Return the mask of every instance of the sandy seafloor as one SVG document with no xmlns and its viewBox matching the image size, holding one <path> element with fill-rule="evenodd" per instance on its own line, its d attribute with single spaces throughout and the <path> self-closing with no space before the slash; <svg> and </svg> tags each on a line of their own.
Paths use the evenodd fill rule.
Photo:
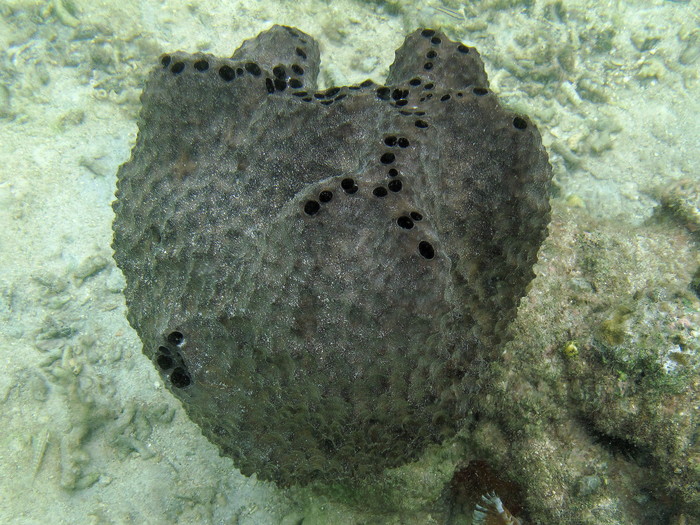
<svg viewBox="0 0 700 525">
<path fill-rule="evenodd" d="M 150 362 L 141 355 L 140 342 L 126 320 L 122 277 L 111 257 L 111 208 L 118 166 L 127 160 L 136 135 L 140 93 L 146 73 L 160 54 L 169 50 L 204 51 L 228 57 L 246 39 L 275 23 L 296 26 L 319 40 L 322 52 L 321 86 L 344 85 L 372 78 L 381 83 L 405 34 L 419 27 L 441 27 L 453 38 L 475 46 L 484 58 L 493 89 L 503 102 L 531 116 L 541 130 L 555 173 L 555 201 L 598 219 L 613 219 L 634 228 L 650 218 L 659 204 L 659 194 L 675 180 L 700 178 L 700 11 L 698 1 L 603 1 L 495 0 L 467 3 L 435 0 L 416 2 L 202 0 L 187 2 L 168 1 L 5 0 L 0 3 L 0 317 L 2 369 L 0 379 L 0 523 L 354 523 L 431 523 L 427 514 L 358 518 L 363 512 L 302 491 L 282 491 L 269 484 L 244 477 L 200 433 L 162 383 Z M 447 7 L 464 15 L 463 19 L 434 8 Z"/>
</svg>

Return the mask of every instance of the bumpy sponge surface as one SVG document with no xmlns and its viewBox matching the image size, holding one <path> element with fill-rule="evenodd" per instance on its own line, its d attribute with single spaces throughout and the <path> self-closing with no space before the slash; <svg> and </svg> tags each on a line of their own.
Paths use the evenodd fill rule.
<svg viewBox="0 0 700 525">
<path fill-rule="evenodd" d="M 398 50 L 385 86 L 370 82 L 318 92 L 319 47 L 311 37 L 293 28 L 277 26 L 244 43 L 231 59 L 178 53 L 162 56 L 144 89 L 137 142 L 130 160 L 119 169 L 114 228 L 114 256 L 125 276 L 128 317 L 165 382 L 206 436 L 245 473 L 285 485 L 343 478 L 360 478 L 413 459 L 428 445 L 453 433 L 468 408 L 476 364 L 500 345 L 533 273 L 532 268 L 549 221 L 548 189 L 552 173 L 537 129 L 527 118 L 504 111 L 491 91 L 478 52 L 431 29 L 417 30 Z"/>
</svg>

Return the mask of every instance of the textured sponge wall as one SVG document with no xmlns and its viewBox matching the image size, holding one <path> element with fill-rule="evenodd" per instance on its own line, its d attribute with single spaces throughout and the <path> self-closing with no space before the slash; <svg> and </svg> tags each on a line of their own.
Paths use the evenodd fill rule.
<svg viewBox="0 0 700 525">
<path fill-rule="evenodd" d="M 245 473 L 286 484 L 363 477 L 414 458 L 427 446 L 454 432 L 468 408 L 467 391 L 474 379 L 472 364 L 500 344 L 527 285 L 549 220 L 548 188 L 551 172 L 537 131 L 527 118 L 507 113 L 490 90 L 477 52 L 433 30 L 416 31 L 399 49 L 386 86 L 367 81 L 359 85 L 315 91 L 320 56 L 314 39 L 294 29 L 277 26 L 242 45 L 231 59 L 176 53 L 162 57 L 145 88 L 137 143 L 130 159 L 119 171 L 114 228 L 115 259 L 127 278 L 128 317 L 165 381 L 206 436 Z"/>
</svg>

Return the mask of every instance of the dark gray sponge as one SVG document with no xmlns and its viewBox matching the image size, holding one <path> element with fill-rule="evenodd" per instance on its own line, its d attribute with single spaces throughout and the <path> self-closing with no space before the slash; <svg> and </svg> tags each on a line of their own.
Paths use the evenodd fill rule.
<svg viewBox="0 0 700 525">
<path fill-rule="evenodd" d="M 413 459 L 428 445 L 453 433 L 468 410 L 476 367 L 499 346 L 533 275 L 532 268 L 549 221 L 548 190 L 552 173 L 536 127 L 526 118 L 504 111 L 491 91 L 477 50 L 449 40 L 443 33 L 425 29 L 408 36 L 398 53 L 385 87 L 370 82 L 315 92 L 320 55 L 315 40 L 295 29 L 276 26 L 244 44 L 231 59 L 177 53 L 164 56 L 145 87 L 137 142 L 130 160 L 119 169 L 114 228 L 115 259 L 127 278 L 128 319 L 143 341 L 144 349 L 194 422 L 242 471 L 283 485 L 366 476 Z"/>
</svg>

